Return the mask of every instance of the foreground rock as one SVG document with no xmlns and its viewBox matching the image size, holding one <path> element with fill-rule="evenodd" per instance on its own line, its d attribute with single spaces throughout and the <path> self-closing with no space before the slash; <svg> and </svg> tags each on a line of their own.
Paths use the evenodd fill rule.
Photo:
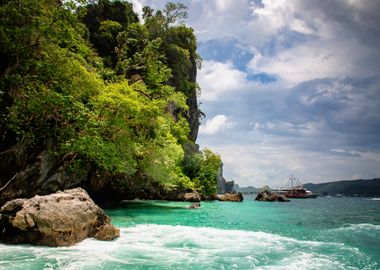
<svg viewBox="0 0 380 270">
<path fill-rule="evenodd" d="M 260 201 L 277 202 L 288 202 L 290 201 L 287 197 L 283 195 L 277 194 L 274 193 L 269 190 L 264 190 L 260 192 L 255 199 L 256 201 Z"/>
<path fill-rule="evenodd" d="M 239 193 L 231 193 L 219 194 L 217 195 L 217 199 L 220 201 L 240 202 L 243 201 L 243 197 L 242 193 L 238 192 Z"/>
<path fill-rule="evenodd" d="M 24 243 L 52 246 L 67 246 L 72 245 L 88 237 L 94 237 L 100 240 L 112 240 L 120 235 L 119 230 L 110 224 L 110 218 L 106 215 L 104 211 L 97 206 L 88 195 L 86 191 L 80 188 L 76 188 L 44 196 L 38 196 L 28 199 L 16 199 L 8 202 L 0 208 L 0 241 L 13 244 Z"/>
</svg>

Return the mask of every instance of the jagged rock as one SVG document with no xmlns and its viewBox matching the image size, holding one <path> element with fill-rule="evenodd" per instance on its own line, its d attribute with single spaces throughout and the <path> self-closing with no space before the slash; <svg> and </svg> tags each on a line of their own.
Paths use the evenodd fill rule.
<svg viewBox="0 0 380 270">
<path fill-rule="evenodd" d="M 218 200 L 218 194 L 214 194 L 208 195 L 204 194 L 200 194 L 201 200 L 202 201 L 213 201 Z"/>
<path fill-rule="evenodd" d="M 231 193 L 235 192 L 233 188 L 234 186 L 234 181 L 228 181 L 224 178 L 223 173 L 223 163 L 221 163 L 217 173 L 217 177 L 218 193 L 222 194 L 225 193 Z"/>
<path fill-rule="evenodd" d="M 197 202 L 192 203 L 190 206 L 185 207 L 188 209 L 194 209 L 202 207 L 201 206 L 201 204 Z"/>
<path fill-rule="evenodd" d="M 116 228 L 111 224 L 104 224 L 106 225 L 102 225 L 98 228 L 98 232 L 95 234 L 94 238 L 98 240 L 109 241 L 114 239 L 120 236 L 120 230 Z"/>
<path fill-rule="evenodd" d="M 183 199 L 184 201 L 195 202 L 200 202 L 201 200 L 201 199 L 200 195 L 196 192 L 192 192 L 188 193 L 185 193 Z"/>
<path fill-rule="evenodd" d="M 217 199 L 220 201 L 240 202 L 243 201 L 243 197 L 242 193 L 238 192 L 239 193 L 231 193 L 219 194 L 217 195 Z"/>
<path fill-rule="evenodd" d="M 272 193 L 270 190 L 264 190 L 260 192 L 255 199 L 256 201 L 260 201 L 279 202 L 289 202 L 290 200 L 286 198 L 286 196 L 279 194 Z"/>
<path fill-rule="evenodd" d="M 4 206 L 0 208 L 0 241 L 13 244 L 24 243 L 52 246 L 68 246 L 80 241 L 88 237 L 95 237 L 102 240 L 111 240 L 119 236 L 120 232 L 110 224 L 110 219 L 103 210 L 99 208 L 82 188 L 76 188 L 44 196 L 38 196 L 28 199 L 18 199 L 7 202 Z"/>
<path fill-rule="evenodd" d="M 3 177 L 0 173 L 0 187 L 3 186 L 0 198 L 0 206 L 9 201 L 18 198 L 29 198 L 35 196 L 36 194 L 47 195 L 62 190 L 68 189 L 77 186 L 81 183 L 86 181 L 90 168 L 86 165 L 79 170 L 75 170 L 75 172 L 69 172 L 66 170 L 68 165 L 76 158 L 76 154 L 72 153 L 68 153 L 63 156 L 56 156 L 50 153 L 53 151 L 43 151 L 38 153 L 35 157 L 31 158 L 27 154 L 21 155 L 24 160 L 28 159 L 28 166 L 25 168 L 14 166 L 14 164 L 23 163 L 14 159 L 11 155 L 5 155 L 0 157 L 0 167 L 4 175 L 10 175 L 7 177 Z M 13 180 L 7 185 L 5 185 L 9 179 Z"/>
<path fill-rule="evenodd" d="M 217 194 L 213 194 L 209 196 L 209 200 L 213 201 L 218 200 Z"/>
</svg>

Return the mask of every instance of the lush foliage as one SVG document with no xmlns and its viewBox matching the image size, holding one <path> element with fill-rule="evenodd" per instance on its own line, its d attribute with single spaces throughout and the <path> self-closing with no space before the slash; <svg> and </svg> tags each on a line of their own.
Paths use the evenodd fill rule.
<svg viewBox="0 0 380 270">
<path fill-rule="evenodd" d="M 215 184 L 216 176 L 220 169 L 221 161 L 220 156 L 214 153 L 210 149 L 205 149 L 203 152 L 190 155 L 184 160 L 184 170 L 187 175 L 193 180 L 199 192 L 203 193 L 207 195 L 215 194 L 217 192 L 217 188 Z"/>
<path fill-rule="evenodd" d="M 155 12 L 148 7 L 144 8 L 144 24 L 139 23 L 130 3 L 102 0 L 79 8 L 74 5 L 77 1 L 26 0 L 22 1 L 8 0 L 0 3 L 0 152 L 5 152 L 9 149 L 23 148 L 25 153 L 31 153 L 47 149 L 59 156 L 74 152 L 78 162 L 90 164 L 97 172 L 125 176 L 119 179 L 137 178 L 144 182 L 159 182 L 166 187 L 178 187 L 186 189 L 196 189 L 210 195 L 216 191 L 216 174 L 220 164 L 220 158 L 208 150 L 190 155 L 191 165 L 185 163 L 183 145 L 189 142 L 189 115 L 193 113 L 189 105 L 189 98 L 196 96 L 197 86 L 192 72 L 199 58 L 196 53 L 196 42 L 192 29 L 177 23 L 186 16 L 186 8 L 180 4 L 169 3 L 164 11 Z M 20 170 L 28 165 L 20 163 Z"/>
</svg>

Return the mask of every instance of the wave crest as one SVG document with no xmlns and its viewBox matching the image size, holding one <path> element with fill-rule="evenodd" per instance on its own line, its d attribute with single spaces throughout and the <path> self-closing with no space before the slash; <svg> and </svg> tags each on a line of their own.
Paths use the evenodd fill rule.
<svg viewBox="0 0 380 270">
<path fill-rule="evenodd" d="M 376 224 L 366 223 L 360 223 L 358 224 L 349 224 L 339 228 L 337 230 L 357 231 L 359 230 L 362 231 L 380 231 L 380 225 Z"/>
<path fill-rule="evenodd" d="M 238 230 L 227 230 L 203 227 L 199 228 L 195 227 L 162 225 L 139 225 L 128 228 L 121 228 L 121 237 L 115 241 L 105 242 L 88 239 L 72 247 L 54 248 L 23 246 L 13 247 L 15 246 L 0 245 L 0 268 L 9 266 L 8 262 L 12 261 L 12 266 L 28 268 L 33 264 L 39 265 L 43 264 L 46 269 L 190 269 L 329 269 L 360 269 L 366 266 L 373 264 L 367 256 L 354 248 L 348 247 L 340 243 L 328 243 L 313 241 L 304 241 L 269 233 Z M 25 256 L 28 257 L 28 265 L 25 264 Z M 347 261 L 349 257 L 355 257 L 355 260 Z M 352 261 L 357 264 L 352 266 Z M 11 260 L 9 256 L 14 256 Z"/>
</svg>

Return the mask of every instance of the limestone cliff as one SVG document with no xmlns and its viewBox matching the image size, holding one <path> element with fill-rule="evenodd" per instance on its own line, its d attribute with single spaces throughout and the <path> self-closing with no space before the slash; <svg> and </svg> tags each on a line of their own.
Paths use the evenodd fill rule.
<svg viewBox="0 0 380 270">
<path fill-rule="evenodd" d="M 52 154 L 45 150 L 35 154 L 15 152 L 15 153 L 10 152 L 1 156 L 0 161 L 1 168 L 0 183 L 0 206 L 10 200 L 17 198 L 30 198 L 37 194 L 41 195 L 45 195 L 77 186 L 87 181 L 88 175 L 90 168 L 85 167 L 80 170 L 70 171 L 67 167 L 71 160 L 75 158 L 75 155 L 69 153 L 60 157 Z M 26 163 L 25 165 L 21 163 Z"/>
<path fill-rule="evenodd" d="M 218 172 L 217 179 L 218 189 L 218 193 L 227 193 L 232 192 L 234 191 L 233 186 L 234 188 L 234 181 L 226 181 L 226 180 L 223 175 L 223 164 L 221 164 L 221 166 Z"/>
<path fill-rule="evenodd" d="M 184 115 L 189 124 L 190 130 L 189 139 L 193 142 L 195 142 L 197 138 L 200 123 L 199 120 L 202 114 L 198 106 L 197 93 L 196 79 L 197 75 L 196 52 L 195 53 L 196 48 L 188 48 L 190 55 L 189 59 L 189 64 L 181 66 L 181 72 L 178 71 L 178 59 L 175 57 L 168 59 L 168 64 L 172 69 L 174 75 L 169 82 L 169 84 L 179 91 L 185 94 L 187 98 L 188 111 L 184 113 L 176 108 L 174 107 L 168 109 L 173 115 L 176 119 L 179 113 L 185 114 Z"/>
<path fill-rule="evenodd" d="M 189 112 L 187 118 L 188 121 L 190 126 L 190 139 L 195 142 L 197 138 L 200 123 L 199 121 L 201 114 L 201 112 L 198 107 L 197 95 L 196 91 L 192 91 L 188 96 L 187 103 L 188 107 L 189 105 Z M 190 82 L 196 83 L 197 69 L 197 68 L 194 57 L 192 60 L 192 64 L 188 74 Z"/>
</svg>

